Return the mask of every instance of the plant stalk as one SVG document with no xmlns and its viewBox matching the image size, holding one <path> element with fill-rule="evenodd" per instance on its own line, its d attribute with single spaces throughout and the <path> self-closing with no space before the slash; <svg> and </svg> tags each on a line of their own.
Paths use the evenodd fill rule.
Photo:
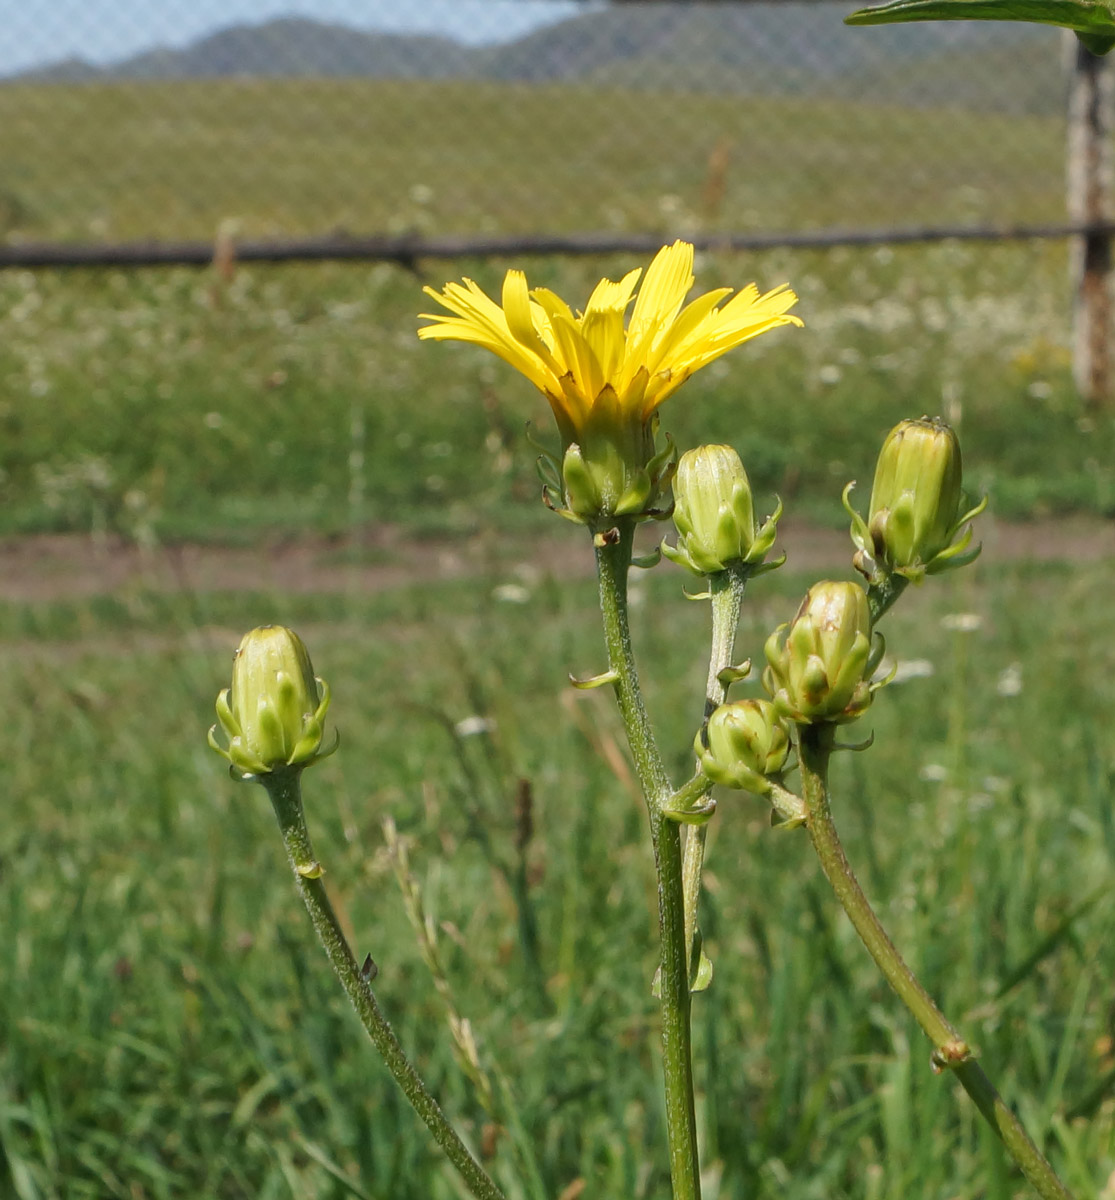
<svg viewBox="0 0 1115 1200">
<path fill-rule="evenodd" d="M 712 623 L 709 667 L 706 688 L 704 716 L 706 720 L 727 698 L 728 686 L 719 679 L 722 672 L 734 664 L 735 643 L 747 576 L 746 569 L 740 568 L 718 572 L 709 577 Z M 683 868 L 683 885 L 685 912 L 685 932 L 687 952 L 692 959 L 707 833 L 707 825 L 689 826 L 685 836 Z M 709 782 L 706 792 L 712 788 Z"/>
<path fill-rule="evenodd" d="M 594 539 L 605 642 L 618 705 L 647 806 L 657 875 L 661 958 L 660 988 L 666 1116 L 673 1200 L 700 1200 L 700 1180 L 693 1087 L 688 959 L 683 892 L 680 826 L 662 814 L 673 794 L 642 697 L 631 641 L 628 614 L 627 587 L 635 522 L 620 517 L 616 527 L 598 531 Z"/>
<path fill-rule="evenodd" d="M 977 1062 L 970 1047 L 941 1012 L 900 955 L 867 900 L 846 857 L 831 815 L 827 770 L 834 743 L 835 726 L 825 724 L 800 726 L 800 762 L 808 829 L 823 870 L 846 913 L 878 967 L 934 1045 L 933 1068 L 952 1071 L 1003 1144 L 1043 1200 L 1072 1200 L 1071 1196 Z"/>
<path fill-rule="evenodd" d="M 300 771 L 282 771 L 259 777 L 272 802 L 295 880 L 314 928 L 332 966 L 367 1033 L 394 1078 L 443 1151 L 457 1169 L 475 1200 L 506 1200 L 502 1193 L 456 1133 L 406 1056 L 391 1027 L 380 1008 L 367 978 L 358 966 L 343 934 L 321 878 L 322 869 L 314 856 L 302 808 Z"/>
<path fill-rule="evenodd" d="M 872 627 L 874 627 L 881 618 L 897 601 L 906 589 L 909 581 L 903 576 L 896 574 L 889 574 L 884 576 L 877 582 L 872 582 L 868 588 L 869 613 Z"/>
</svg>

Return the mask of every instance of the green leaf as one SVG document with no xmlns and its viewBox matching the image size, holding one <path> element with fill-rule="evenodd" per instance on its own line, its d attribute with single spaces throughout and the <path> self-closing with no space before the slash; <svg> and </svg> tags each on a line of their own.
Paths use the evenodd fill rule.
<svg viewBox="0 0 1115 1200">
<path fill-rule="evenodd" d="M 702 948 L 699 955 L 699 959 L 691 981 L 690 990 L 695 993 L 705 990 L 710 986 L 713 978 L 713 964 Z"/>
<path fill-rule="evenodd" d="M 1077 32 L 1086 46 L 1095 53 L 1104 53 L 1115 44 L 1115 5 L 1101 0 L 893 0 L 881 6 L 858 10 L 844 19 L 846 24 L 860 26 L 931 20 L 1011 20 L 1060 26 Z"/>
</svg>

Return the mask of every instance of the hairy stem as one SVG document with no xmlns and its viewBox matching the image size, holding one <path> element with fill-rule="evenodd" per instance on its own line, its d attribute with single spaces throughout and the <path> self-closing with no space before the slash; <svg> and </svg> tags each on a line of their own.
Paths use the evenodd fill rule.
<svg viewBox="0 0 1115 1200">
<path fill-rule="evenodd" d="M 599 531 L 594 539 L 596 554 L 604 636 L 618 704 L 647 806 L 657 874 L 661 957 L 660 981 L 666 1115 L 673 1200 L 701 1200 L 691 1056 L 690 998 L 683 894 L 680 827 L 662 813 L 673 794 L 642 697 L 631 642 L 628 616 L 627 583 L 635 522 L 621 518 L 616 528 Z"/>
<path fill-rule="evenodd" d="M 394 1078 L 443 1151 L 457 1169 L 476 1200 L 505 1200 L 502 1192 L 489 1177 L 454 1130 L 408 1059 L 378 1004 L 367 977 L 358 966 L 343 933 L 321 879 L 322 870 L 314 856 L 302 808 L 300 774 L 296 771 L 285 771 L 259 777 L 271 799 L 295 880 L 319 939 L 334 970 L 367 1033 Z"/>
<path fill-rule="evenodd" d="M 1071 1200 L 1071 1196 L 978 1064 L 970 1047 L 944 1016 L 895 948 L 863 893 L 847 859 L 832 819 L 828 785 L 828 769 L 835 733 L 832 725 L 801 726 L 800 754 L 807 827 L 824 872 L 864 944 L 889 983 L 934 1045 L 933 1061 L 936 1069 L 952 1071 L 1039 1195 L 1046 1200 Z"/>
<path fill-rule="evenodd" d="M 705 719 L 726 700 L 728 687 L 720 678 L 723 671 L 734 664 L 735 643 L 747 574 L 742 567 L 717 573 L 709 578 L 712 619 L 711 643 L 704 712 Z M 685 932 L 687 953 L 692 956 L 707 834 L 707 825 L 688 827 L 685 838 L 683 869 L 683 885 L 685 912 Z"/>
</svg>

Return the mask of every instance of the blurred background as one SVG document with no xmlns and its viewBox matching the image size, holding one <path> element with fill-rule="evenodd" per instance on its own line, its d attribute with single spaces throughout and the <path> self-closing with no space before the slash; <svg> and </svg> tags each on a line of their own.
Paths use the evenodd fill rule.
<svg viewBox="0 0 1115 1200">
<path fill-rule="evenodd" d="M 462 1194 L 360 1040 L 299 910 L 262 793 L 227 781 L 203 737 L 241 632 L 269 620 L 297 626 L 333 689 L 343 751 L 306 777 L 311 824 L 336 903 L 406 1044 L 513 1200 L 665 1200 L 654 971 L 653 871 L 614 713 L 601 693 L 570 695 L 565 677 L 602 666 L 589 547 L 542 507 L 526 427 L 549 439 L 547 406 L 512 369 L 476 348 L 417 341 L 423 290 L 468 275 L 495 295 L 510 266 L 576 305 L 678 236 L 696 242 L 698 288 L 791 284 L 806 328 L 766 334 L 696 375 L 662 413 L 680 447 L 723 440 L 741 451 L 762 513 L 785 502 L 789 565 L 752 588 L 739 651 L 754 656 L 817 574 L 850 571 L 840 491 L 853 478 L 863 506 L 881 438 L 902 417 L 940 413 L 960 430 L 970 491 L 991 495 L 980 564 L 909 592 L 887 623 L 892 652 L 908 666 L 872 709 L 873 751 L 841 757 L 837 788 L 848 851 L 900 943 L 1080 1196 L 1115 1195 L 1112 755 L 1115 438 L 1109 375 L 1080 370 L 1082 328 L 1095 365 L 1107 362 L 1104 178 L 1110 86 L 1056 29 L 974 23 L 846 29 L 836 0 L 701 4 L 578 0 L 0 0 L 0 629 L 8 798 L 0 833 L 0 1197 L 344 1197 L 445 1200 Z M 772 831 L 761 803 L 726 794 L 714 830 L 703 924 L 717 978 L 694 1006 L 706 1199 L 1010 1198 L 1021 1187 L 868 964 L 798 837 Z M 679 779 L 701 714 L 707 614 L 669 566 L 639 578 L 636 613 L 651 705 Z M 448 1032 L 446 998 L 476 1029 L 480 1061 L 463 1069 Z M 436 990 L 419 932 L 428 916 L 447 985 Z M 1084 241 L 1094 250 L 1089 325 L 1082 325 Z M 390 814 L 410 851 L 405 870 L 380 828 Z M 1080 171 L 1090 145 L 1095 191 L 1085 206 Z"/>
<path fill-rule="evenodd" d="M 412 5 L 254 0 L 190 4 L 96 0 L 95 4 L 10 5 L 0 63 L 3 74 L 4 177 L 0 186 L 0 228 L 8 240 L 211 239 L 224 222 L 248 239 L 330 234 L 571 233 L 798 232 L 826 227 L 865 230 L 1055 222 L 1063 218 L 1067 91 L 1060 33 L 1042 27 L 952 23 L 852 30 L 841 25 L 846 6 L 833 2 L 604 4 L 571 0 L 420 0 Z"/>
<path fill-rule="evenodd" d="M 701 286 L 793 283 L 811 331 L 721 365 L 704 418 L 723 441 L 747 436 L 749 468 L 761 484 L 815 512 L 827 508 L 834 481 L 869 467 L 858 433 L 925 409 L 964 423 L 980 479 L 1007 515 L 1113 508 L 1106 308 L 1097 317 L 1103 358 L 1097 384 L 1074 360 L 1073 306 L 1082 282 L 1065 229 L 1104 210 L 1070 211 L 1066 190 L 1074 46 L 1048 27 L 956 23 L 846 29 L 840 2 L 580 4 L 574 0 L 424 0 L 416 4 L 144 4 L 99 0 L 97 4 L 7 5 L 0 88 L 0 326 L 1 529 L 151 528 L 161 536 L 209 537 L 230 527 L 351 528 L 389 517 L 461 529 L 508 517 L 535 485 L 518 433 L 537 408 L 505 371 L 462 349 L 419 347 L 413 336 L 422 287 L 467 273 L 493 289 L 511 263 L 575 298 L 678 235 L 706 248 Z M 836 426 L 817 439 L 814 405 L 834 412 Z M 70 263 L 109 268 L 34 274 L 31 267 Z M 676 406 L 673 433 L 691 439 L 687 408 Z M 310 262 L 295 269 L 257 264 L 258 257 Z M 1033 437 L 1003 439 L 1019 422 Z"/>
</svg>

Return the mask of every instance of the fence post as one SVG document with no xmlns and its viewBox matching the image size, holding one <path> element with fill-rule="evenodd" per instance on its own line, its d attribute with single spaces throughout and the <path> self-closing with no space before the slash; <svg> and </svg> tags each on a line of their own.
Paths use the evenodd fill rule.
<svg viewBox="0 0 1115 1200">
<path fill-rule="evenodd" d="M 1069 93 L 1066 170 L 1068 215 L 1072 222 L 1090 226 L 1111 218 L 1111 114 L 1115 83 L 1112 65 L 1107 58 L 1093 54 L 1072 33 L 1065 34 L 1073 60 Z M 1078 391 L 1089 407 L 1109 406 L 1112 400 L 1111 342 L 1111 278 L 1112 258 L 1110 237 L 1106 232 L 1090 231 L 1073 240 L 1070 263 L 1074 285 L 1073 374 Z"/>
</svg>

